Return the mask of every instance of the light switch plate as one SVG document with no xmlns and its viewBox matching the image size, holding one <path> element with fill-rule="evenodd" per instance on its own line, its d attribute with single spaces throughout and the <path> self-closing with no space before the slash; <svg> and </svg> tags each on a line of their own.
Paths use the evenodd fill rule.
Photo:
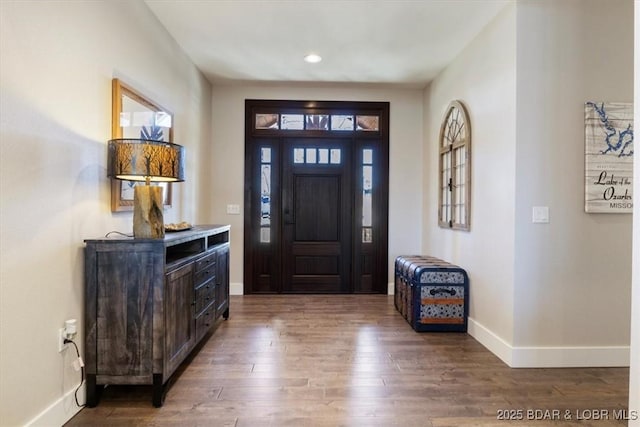
<svg viewBox="0 0 640 427">
<path fill-rule="evenodd" d="M 240 214 L 240 205 L 236 204 L 227 204 L 227 209 L 226 207 L 227 214 L 238 215 Z"/>
<path fill-rule="evenodd" d="M 535 223 L 549 223 L 549 207 L 545 206 L 534 206 L 532 212 L 532 222 Z"/>
</svg>

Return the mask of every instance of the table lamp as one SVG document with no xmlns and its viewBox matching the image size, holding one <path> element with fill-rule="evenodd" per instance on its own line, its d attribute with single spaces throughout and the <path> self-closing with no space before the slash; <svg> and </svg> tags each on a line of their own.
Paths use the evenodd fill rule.
<svg viewBox="0 0 640 427">
<path fill-rule="evenodd" d="M 153 140 L 124 138 L 109 140 L 108 145 L 108 176 L 115 179 L 145 182 L 145 185 L 135 185 L 134 190 L 134 200 L 133 233 L 135 238 L 163 238 L 165 234 L 163 218 L 163 201 L 162 186 L 150 186 L 150 182 L 184 182 L 184 147 L 169 142 Z"/>
</svg>

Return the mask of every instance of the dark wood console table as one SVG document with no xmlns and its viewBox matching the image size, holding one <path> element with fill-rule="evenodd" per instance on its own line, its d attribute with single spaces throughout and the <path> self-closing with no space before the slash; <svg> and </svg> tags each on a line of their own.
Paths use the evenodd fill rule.
<svg viewBox="0 0 640 427">
<path fill-rule="evenodd" d="M 157 407 L 162 406 L 168 381 L 173 373 L 220 318 L 228 319 L 229 313 L 229 225 L 201 225 L 185 231 L 167 233 L 165 239 L 107 238 L 85 240 L 85 359 L 87 390 L 87 406 L 92 407 L 98 405 L 101 389 L 108 384 L 133 384 L 153 386 L 152 404 Z"/>
</svg>

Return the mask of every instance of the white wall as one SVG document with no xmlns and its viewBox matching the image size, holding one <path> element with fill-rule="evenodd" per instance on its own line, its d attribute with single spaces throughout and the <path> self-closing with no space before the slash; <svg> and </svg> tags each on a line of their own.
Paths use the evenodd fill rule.
<svg viewBox="0 0 640 427">
<path fill-rule="evenodd" d="M 628 364 L 631 281 L 631 215 L 584 214 L 584 104 L 585 100 L 632 101 L 632 1 L 624 0 L 604 2 L 597 0 L 522 0 L 507 7 L 432 83 L 425 94 L 426 163 L 424 251 L 464 266 L 471 276 L 470 333 L 511 366 L 616 366 Z M 440 120 L 449 101 L 460 98 L 469 108 L 472 130 L 472 182 L 471 231 L 467 233 L 440 229 L 437 225 L 437 140 Z M 551 219 L 550 224 L 531 224 L 532 206 L 549 206 Z"/>
<path fill-rule="evenodd" d="M 568 365 L 626 365 L 628 361 L 631 279 L 631 214 L 584 214 L 584 102 L 588 100 L 633 102 L 633 3 L 629 0 L 521 0 L 517 6 L 517 125 L 516 184 L 514 346 L 518 348 L 543 347 L 547 349 L 514 361 L 514 364 L 542 364 L 559 360 Z M 532 206 L 549 206 L 550 224 L 532 224 Z"/>
<path fill-rule="evenodd" d="M 421 196 L 422 190 L 422 93 L 421 89 L 329 84 L 322 85 L 290 84 L 259 84 L 213 85 L 212 101 L 213 153 L 225 153 L 212 156 L 211 161 L 212 178 L 206 214 L 213 222 L 231 223 L 231 289 L 233 293 L 241 293 L 243 289 L 243 217 L 239 215 L 226 215 L 226 205 L 231 203 L 243 206 L 244 166 L 244 99 L 334 100 L 367 101 L 390 101 L 390 167 L 389 252 L 389 282 L 393 275 L 392 260 L 402 253 L 416 253 L 420 251 L 420 239 L 422 224 Z"/>
<path fill-rule="evenodd" d="M 431 84 L 425 94 L 425 163 L 424 252 L 464 267 L 470 278 L 470 333 L 505 359 L 509 355 L 501 354 L 488 341 L 511 342 L 513 338 L 514 195 L 515 155 L 515 6 L 509 5 L 473 41 Z M 472 190 L 470 232 L 465 232 L 439 228 L 437 215 L 438 195 L 438 146 L 439 128 L 449 101 L 459 99 L 467 106 L 471 124 Z"/>
<path fill-rule="evenodd" d="M 629 421 L 629 427 L 640 427 L 640 205 L 636 203 L 634 207 L 633 222 L 632 291 L 631 336 L 630 367 L 629 406 L 629 412 L 638 415 L 637 419 Z M 635 0 L 634 7 L 634 106 L 640 106 L 640 0 Z M 634 156 L 634 182 L 640 182 L 640 156 Z M 634 108 L 634 123 L 640 123 L 640 108 Z"/>
<path fill-rule="evenodd" d="M 187 182 L 175 185 L 174 207 L 165 212 L 166 221 L 192 220 L 196 215 L 199 168 L 197 155 L 210 137 L 210 86 L 142 3 L 138 0 L 114 2 L 105 0 L 88 2 L 44 1 L 29 2 L 5 1 L 0 2 L 0 86 L 1 92 L 0 147 L 1 230 L 0 235 L 0 425 L 61 425 L 78 410 L 73 400 L 73 391 L 79 383 L 79 374 L 70 367 L 73 350 L 57 353 L 57 331 L 68 318 L 80 319 L 78 341 L 82 352 L 83 320 L 83 239 L 98 237 L 112 230 L 131 232 L 132 213 L 111 214 L 109 182 L 106 177 L 106 141 L 111 137 L 111 79 L 118 77 L 175 113 L 175 141 L 187 147 Z"/>
</svg>

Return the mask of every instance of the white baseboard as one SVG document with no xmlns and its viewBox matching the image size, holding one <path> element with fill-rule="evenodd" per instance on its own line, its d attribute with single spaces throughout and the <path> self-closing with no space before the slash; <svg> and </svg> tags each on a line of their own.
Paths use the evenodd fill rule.
<svg viewBox="0 0 640 427">
<path fill-rule="evenodd" d="M 74 394 L 76 389 L 74 388 L 52 404 L 26 424 L 25 427 L 39 427 L 62 426 L 67 422 L 82 409 L 76 405 Z M 82 404 L 85 400 L 85 385 L 84 383 L 78 391 L 78 398 Z"/>
<path fill-rule="evenodd" d="M 394 288 L 395 290 L 394 282 L 388 282 L 388 295 L 394 295 Z"/>
<path fill-rule="evenodd" d="M 468 333 L 508 365 L 513 368 L 552 368 L 575 367 L 628 367 L 630 362 L 629 352 L 630 346 L 575 347 L 515 347 L 508 343 L 491 331 L 470 317 L 468 323 Z"/>
<path fill-rule="evenodd" d="M 512 367 L 605 367 L 629 367 L 630 360 L 629 356 L 630 346 L 604 346 L 602 347 L 515 347 L 513 350 Z"/>
<path fill-rule="evenodd" d="M 230 295 L 243 295 L 244 293 L 244 287 L 243 283 L 230 283 Z"/>
<path fill-rule="evenodd" d="M 469 316 L 468 321 L 467 333 L 473 337 L 501 360 L 509 366 L 512 366 L 512 346 L 509 344 L 500 337 Z"/>
</svg>

